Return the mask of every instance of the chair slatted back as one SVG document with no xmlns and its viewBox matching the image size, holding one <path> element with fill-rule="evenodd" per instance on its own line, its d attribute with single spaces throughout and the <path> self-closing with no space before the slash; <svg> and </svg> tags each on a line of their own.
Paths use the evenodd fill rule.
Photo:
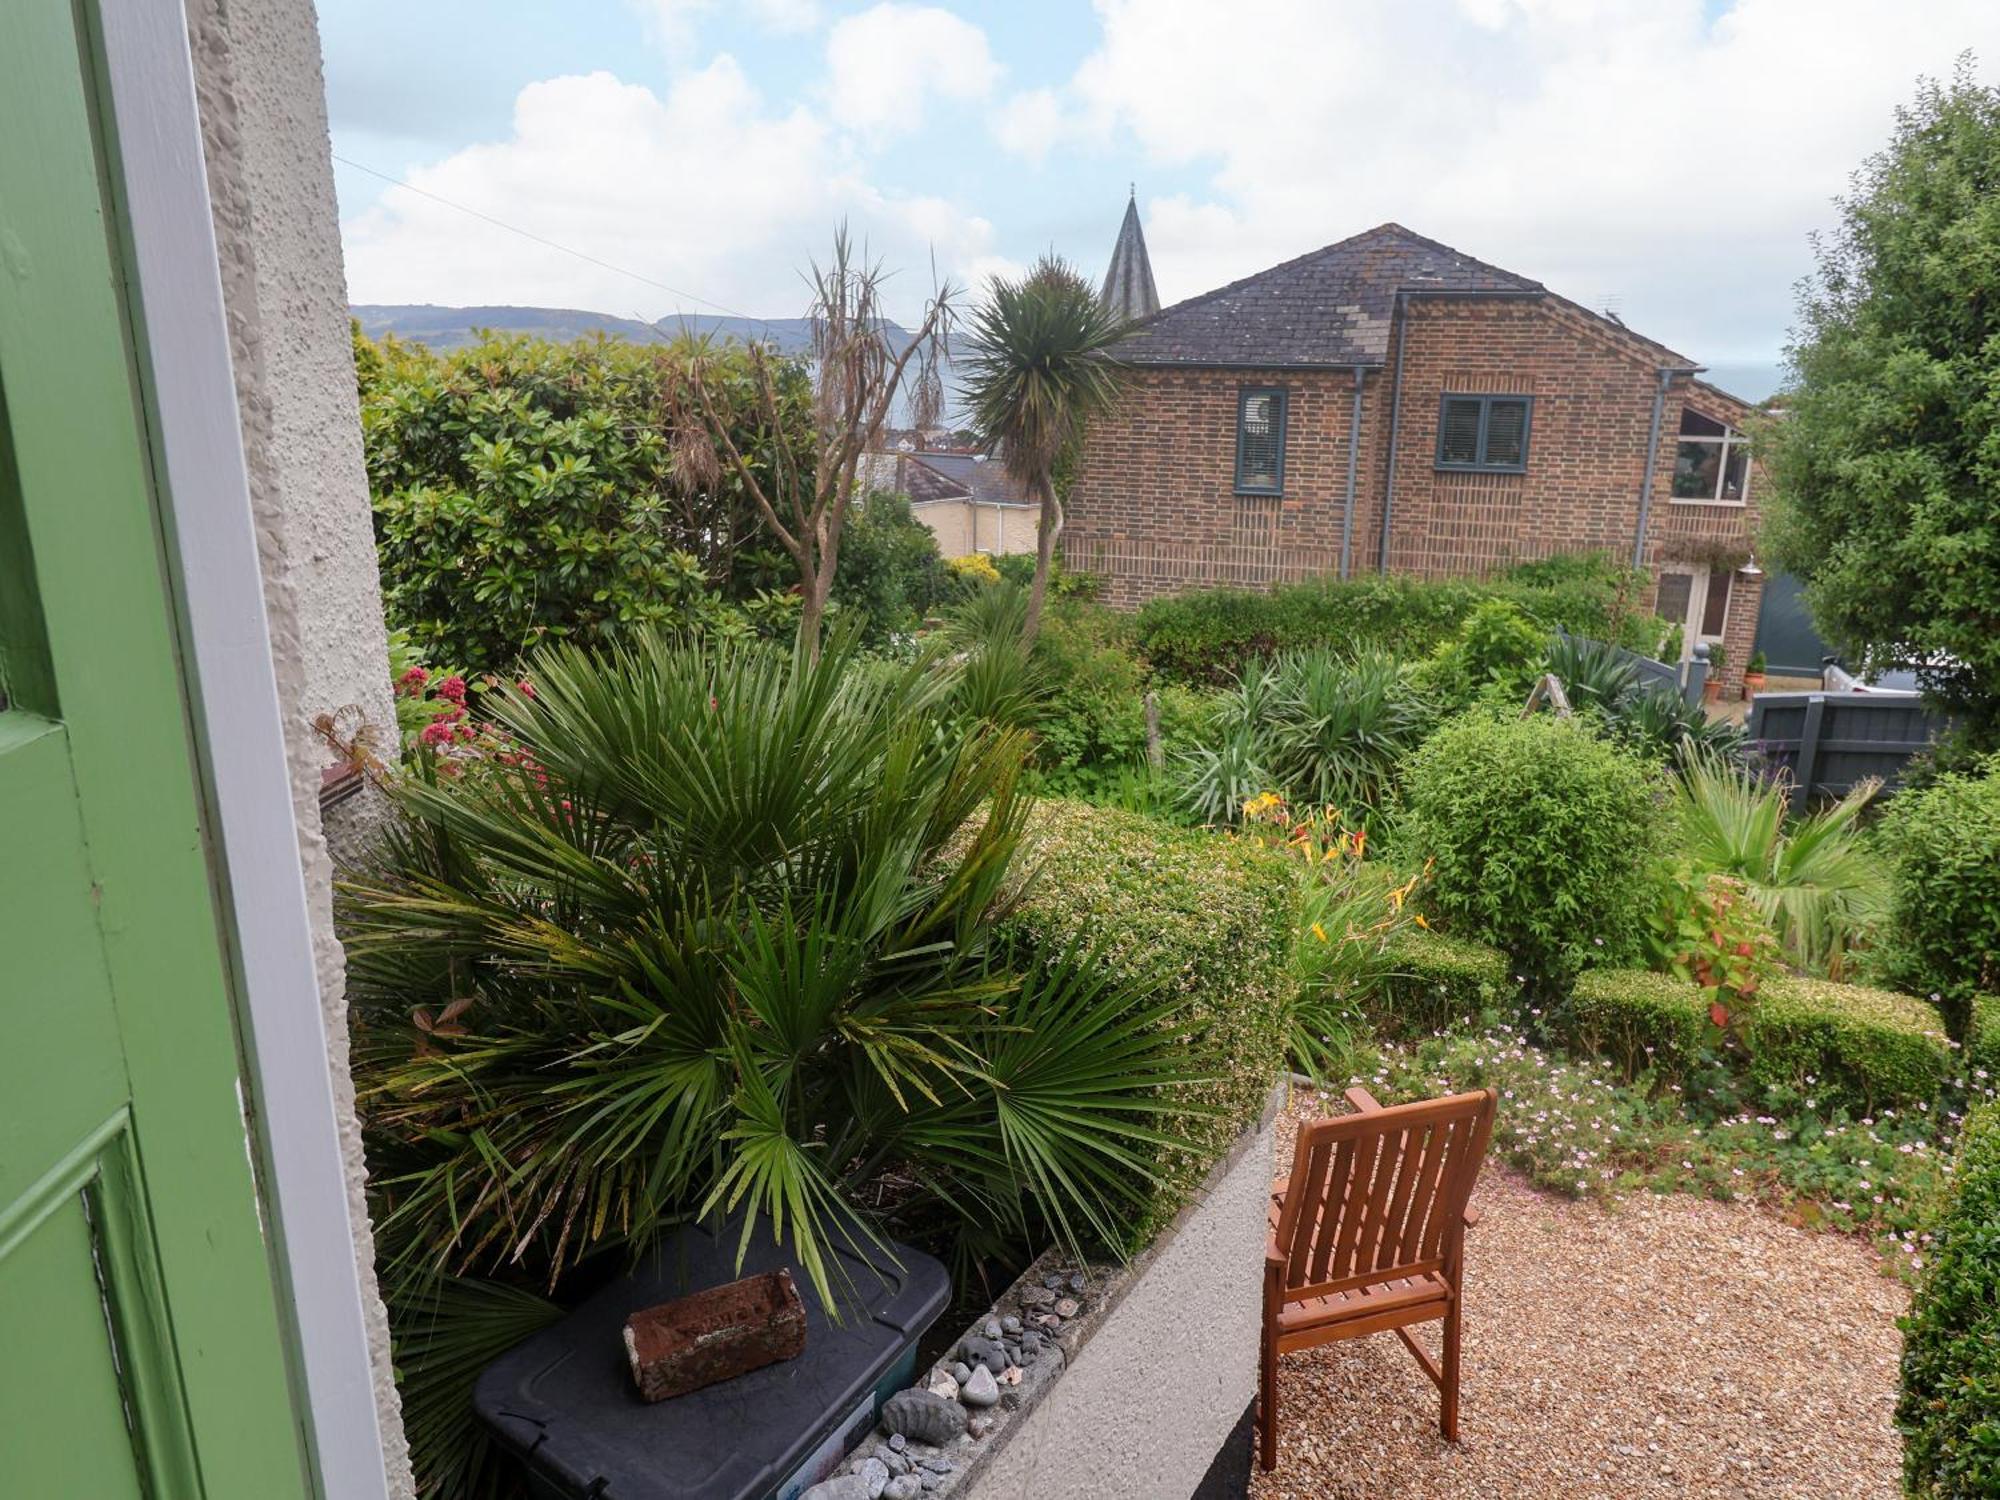
<svg viewBox="0 0 2000 1500">
<path fill-rule="evenodd" d="M 1498 1096 L 1489 1090 L 1307 1122 L 1300 1127 L 1291 1174 L 1276 1231 L 1276 1244 L 1285 1257 L 1285 1301 L 1299 1301 L 1442 1269 L 1482 1164 L 1490 1137 Z"/>
</svg>

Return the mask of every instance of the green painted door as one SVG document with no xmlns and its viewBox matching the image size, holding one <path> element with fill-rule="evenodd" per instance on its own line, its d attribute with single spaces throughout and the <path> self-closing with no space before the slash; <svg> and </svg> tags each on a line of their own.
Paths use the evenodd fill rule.
<svg viewBox="0 0 2000 1500">
<path fill-rule="evenodd" d="M 27 1497 L 283 1500 L 308 1493 L 301 1426 L 247 1136 L 236 1027 L 191 739 L 186 680 L 126 316 L 116 207 L 106 186 L 109 153 L 86 32 L 66 0 L 0 6 L 0 681 L 0 1373 L 0 1494 Z"/>
</svg>

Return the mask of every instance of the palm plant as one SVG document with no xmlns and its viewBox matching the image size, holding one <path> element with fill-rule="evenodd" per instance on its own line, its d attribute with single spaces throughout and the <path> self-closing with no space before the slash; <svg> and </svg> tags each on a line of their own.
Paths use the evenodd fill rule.
<svg viewBox="0 0 2000 1500">
<path fill-rule="evenodd" d="M 1639 686 L 1638 673 L 1620 647 L 1561 631 L 1550 644 L 1545 661 L 1546 669 L 1561 681 L 1571 706 L 1576 709 L 1593 708 L 1609 717 Z"/>
<path fill-rule="evenodd" d="M 1076 448 L 1089 421 L 1112 407 L 1119 391 L 1119 367 L 1102 356 L 1123 330 L 1123 321 L 1102 305 L 1086 279 L 1060 258 L 1045 255 L 1022 280 L 996 279 L 985 303 L 973 314 L 961 361 L 967 373 L 961 393 L 985 449 L 998 454 L 1009 475 L 1035 495 L 1040 505 L 1037 555 L 1026 620 L 1026 639 L 1031 645 L 1039 629 L 1055 543 L 1064 521 L 1055 481 L 1057 465 Z"/>
<path fill-rule="evenodd" d="M 1434 719 L 1429 703 L 1415 691 L 1403 666 L 1389 653 L 1371 649 L 1349 657 L 1315 649 L 1281 658 L 1267 722 L 1272 771 L 1292 802 L 1305 806 L 1357 809 L 1377 807 L 1400 762 L 1420 744 Z"/>
<path fill-rule="evenodd" d="M 398 789 L 405 818 L 381 873 L 345 891 L 357 1083 L 370 1149 L 373 1218 L 388 1297 L 416 1346 L 440 1342 L 428 1316 L 441 1277 L 492 1277 L 562 1293 L 564 1275 L 596 1250 L 637 1251 L 665 1227 L 708 1213 L 738 1217 L 742 1233 L 781 1237 L 826 1297 L 830 1236 L 873 1234 L 857 1205 L 867 1190 L 893 1176 L 900 1214 L 959 1220 L 979 1236 L 1051 1227 L 1061 1239 L 1115 1242 L 1175 1143 L 1160 1090 L 1189 1076 L 1175 1011 L 1142 986 L 1107 989 L 1088 951 L 1015 956 L 989 941 L 1021 839 L 1023 731 L 960 724 L 957 673 L 934 657 L 903 667 L 856 663 L 852 640 L 836 634 L 821 657 L 748 642 L 696 646 L 649 634 L 603 656 L 555 648 L 530 663 L 532 690 L 496 691 L 485 703 L 517 749 Z M 424 1418 L 469 1442 L 462 1390 L 443 1379 L 425 1390 L 453 1414 Z M 483 1322 L 532 1322 L 532 1307 L 508 1303 Z"/>
<path fill-rule="evenodd" d="M 1687 702 L 1678 691 L 1663 687 L 1640 687 L 1627 694 L 1614 712 L 1611 727 L 1616 738 L 1653 759 L 1685 767 L 1689 756 L 1741 765 L 1750 747 L 1743 725 L 1726 720 L 1711 720 L 1700 704 Z"/>
<path fill-rule="evenodd" d="M 1787 817 L 1788 787 L 1784 780 L 1762 781 L 1753 770 L 1695 748 L 1684 753 L 1677 797 L 1684 844 L 1697 869 L 1739 878 L 1795 965 L 1816 972 L 1838 971 L 1850 947 L 1864 938 L 1886 912 L 1888 889 L 1885 867 L 1863 841 L 1859 818 L 1880 785 L 1872 780 L 1858 785 L 1837 803 L 1801 818 Z"/>
<path fill-rule="evenodd" d="M 1178 809 L 1194 822 L 1207 825 L 1232 824 L 1242 817 L 1245 804 L 1268 790 L 1272 781 L 1264 760 L 1264 745 L 1256 725 L 1240 722 L 1225 722 L 1209 740 L 1176 753 L 1170 770 Z"/>
</svg>

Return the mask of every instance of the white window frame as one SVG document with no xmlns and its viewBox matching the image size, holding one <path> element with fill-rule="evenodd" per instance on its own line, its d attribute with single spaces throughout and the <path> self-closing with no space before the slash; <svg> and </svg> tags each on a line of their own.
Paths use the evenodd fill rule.
<svg viewBox="0 0 2000 1500">
<path fill-rule="evenodd" d="M 1709 506 L 1737 509 L 1745 508 L 1749 501 L 1752 465 L 1748 456 L 1750 441 L 1746 435 L 1731 425 L 1703 412 L 1696 412 L 1707 420 L 1719 422 L 1725 428 L 1721 436 L 1676 436 L 1674 471 L 1678 472 L 1678 449 L 1685 444 L 1711 444 L 1719 446 L 1715 493 L 1709 496 L 1684 497 L 1672 493 L 1673 479 L 1669 479 L 1669 500 L 1671 504 L 1687 506 Z M 1728 473 L 1731 449 L 1744 449 L 1745 457 L 1741 497 L 1733 499 L 1724 497 L 1721 490 Z"/>
<path fill-rule="evenodd" d="M 1656 578 L 1656 604 L 1659 582 L 1669 573 L 1688 575 L 1692 579 L 1685 617 L 1678 622 L 1682 631 L 1681 662 L 1691 661 L 1696 643 L 1715 645 L 1725 643 L 1728 608 L 1724 607 L 1724 630 L 1713 633 L 1701 632 L 1700 625 L 1705 615 L 1709 592 L 1717 578 L 1721 579 L 1725 589 L 1734 592 L 1733 570 L 1711 568 L 1705 565 L 1689 563 L 1667 563 L 1659 567 Z"/>
</svg>

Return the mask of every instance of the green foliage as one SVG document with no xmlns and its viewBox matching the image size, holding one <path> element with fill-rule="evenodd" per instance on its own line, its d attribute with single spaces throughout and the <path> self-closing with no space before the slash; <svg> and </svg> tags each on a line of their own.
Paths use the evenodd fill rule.
<svg viewBox="0 0 2000 1500">
<path fill-rule="evenodd" d="M 1513 977 L 1506 954 L 1491 947 L 1419 928 L 1400 932 L 1389 947 L 1387 968 L 1362 996 L 1363 1009 L 1376 1032 L 1387 1039 L 1403 1039 L 1449 1029 L 1473 1029 L 1488 1018 L 1512 1012 L 1512 1002 L 1521 986 Z"/>
<path fill-rule="evenodd" d="M 1919 1284 L 1910 1315 L 1903 1320 L 1904 1345 L 1896 1423 L 1904 1438 L 1904 1481 L 1907 1494 L 1927 1500 L 1972 1500 L 2000 1493 L 2000 1105 L 1989 1104 L 1969 1117 L 1958 1143 L 1955 1169 L 1944 1207 L 1931 1230 L 1930 1265 Z"/>
<path fill-rule="evenodd" d="M 1653 863 L 1665 835 L 1663 780 L 1655 769 L 1596 736 L 1579 721 L 1542 716 L 1520 719 L 1475 713 L 1449 722 L 1409 762 L 1404 783 L 1406 818 L 1398 840 L 1410 857 L 1434 862 L 1428 901 L 1462 935 L 1487 941 L 1509 953 L 1532 983 L 1557 985 L 1586 964 L 1630 951 L 1650 897 Z"/>
<path fill-rule="evenodd" d="M 1177 753 L 1171 765 L 1171 781 L 1177 810 L 1191 821 L 1210 826 L 1227 826 L 1242 819 L 1244 806 L 1271 786 L 1273 778 L 1264 758 L 1267 746 L 1256 725 L 1226 717 L 1211 733 Z"/>
<path fill-rule="evenodd" d="M 858 1205 L 888 1172 L 900 1185 L 891 1222 L 958 1222 L 969 1235 L 1122 1243 L 1154 1204 L 1159 1159 L 1177 1151 L 1176 1106 L 1163 1091 L 1191 1079 L 1181 992 L 1167 994 L 1143 972 L 1131 945 L 1102 958 L 1078 935 L 1017 955 L 989 940 L 1004 906 L 1026 809 L 1014 793 L 1028 742 L 1019 730 L 958 728 L 955 673 L 931 658 L 906 666 L 864 662 L 838 633 L 818 661 L 764 644 L 688 644 L 645 631 L 617 651 L 543 650 L 528 663 L 535 691 L 493 691 L 485 707 L 516 748 L 444 777 L 399 785 L 405 824 L 391 840 L 384 869 L 344 893 L 357 1088 L 370 1150 L 372 1217 L 390 1304 L 408 1314 L 441 1272 L 553 1286 L 594 1250 L 640 1251 L 661 1229 L 702 1212 L 740 1215 L 744 1233 L 780 1237 L 823 1292 L 835 1270 L 822 1249 L 831 1231 L 872 1232 Z"/>
<path fill-rule="evenodd" d="M 1511 599 L 1497 598 L 1482 601 L 1471 611 L 1453 638 L 1440 647 L 1424 668 L 1424 680 L 1446 704 L 1461 710 L 1484 700 L 1502 706 L 1524 702 L 1540 670 L 1549 645 L 1549 632 Z"/>
<path fill-rule="evenodd" d="M 1625 701 L 1641 688 L 1638 670 L 1624 651 L 1614 645 L 1581 636 L 1562 634 L 1549 643 L 1543 667 L 1561 682 L 1569 702 L 1576 712 L 1595 712 L 1608 720 L 1614 718 Z"/>
<path fill-rule="evenodd" d="M 1789 788 L 1783 780 L 1762 780 L 1751 770 L 1696 752 L 1684 760 L 1676 798 L 1682 844 L 1696 869 L 1741 879 L 1795 965 L 1817 973 L 1840 972 L 1850 949 L 1868 940 L 1884 914 L 1888 891 L 1887 873 L 1877 852 L 1863 839 L 1859 819 L 1879 784 L 1864 782 L 1836 804 L 1802 817 L 1788 816 Z"/>
<path fill-rule="evenodd" d="M 386 611 L 422 653 L 482 670 L 508 671 L 523 652 L 544 641 L 603 642 L 645 622 L 747 629 L 728 601 L 780 598 L 795 574 L 771 547 L 740 484 L 724 476 L 715 448 L 688 409 L 687 356 L 678 348 L 638 346 L 601 338 L 562 346 L 526 337 L 494 337 L 441 357 L 391 338 L 375 345 L 355 331 L 364 441 Z M 785 421 L 809 423 L 809 390 L 803 373 L 791 369 L 783 382 Z M 743 360 L 733 355 L 711 355 L 718 382 L 748 380 Z M 756 465 L 767 461 L 758 432 L 736 435 Z M 789 625 L 792 607 L 771 603 L 771 628 Z"/>
<path fill-rule="evenodd" d="M 1492 581 L 1451 580 L 1421 581 L 1403 577 L 1369 576 L 1349 580 L 1319 579 L 1260 592 L 1205 590 L 1152 601 L 1139 610 L 1137 648 L 1156 674 L 1196 685 L 1225 685 L 1250 661 L 1305 649 L 1332 648 L 1349 654 L 1373 646 L 1409 661 L 1428 656 L 1451 638 L 1479 603 L 1496 597 L 1513 601 L 1549 635 L 1557 628 L 1650 650 L 1657 640 L 1658 622 L 1635 612 L 1633 602 L 1642 593 L 1638 576 L 1597 555 L 1525 564 Z"/>
<path fill-rule="evenodd" d="M 1841 208 L 1840 227 L 1820 244 L 1817 270 L 1802 290 L 1786 417 L 1759 437 L 1777 492 L 1767 513 L 1767 540 L 1779 562 L 1805 580 L 1807 604 L 1822 635 L 1869 666 L 1924 662 L 1923 683 L 1991 749 L 2000 737 L 2000 481 L 2000 91 L 1979 83 L 1967 57 L 1948 86 L 1926 81 L 1913 105 L 1900 111 L 1889 146 L 1864 164 Z"/>
<path fill-rule="evenodd" d="M 1581 974 L 1553 1028 L 1569 1047 L 1610 1060 L 1631 1078 L 1649 1070 L 1676 1081 L 1691 1081 L 1719 1059 L 1759 1089 L 1779 1088 L 1823 1111 L 1842 1105 L 1871 1112 L 1886 1106 L 1927 1105 L 1936 1100 L 1952 1071 L 1952 1053 L 1936 1008 L 1914 997 L 1871 988 L 1781 976 L 1766 980 L 1742 1034 L 1744 1046 L 1719 1053 L 1712 1047 L 1708 992 L 1676 976 L 1636 970 L 1601 969 Z"/>
<path fill-rule="evenodd" d="M 912 513 L 909 503 L 903 496 L 879 493 L 868 496 L 848 512 L 830 599 L 842 613 L 858 613 L 865 619 L 864 642 L 875 646 L 915 630 L 928 615 L 958 594 L 958 587 L 937 548 L 934 533 Z"/>
<path fill-rule="evenodd" d="M 1717 1039 L 1744 1047 L 1761 1001 L 1760 991 L 1777 965 L 1777 945 L 1769 924 L 1739 877 L 1712 873 L 1675 883 L 1671 897 L 1655 915 L 1650 935 L 1657 946 L 1659 968 L 1699 990 Z"/>
<path fill-rule="evenodd" d="M 1743 725 L 1727 720 L 1711 720 L 1700 703 L 1689 703 L 1678 690 L 1641 687 L 1626 695 L 1611 715 L 1606 729 L 1614 739 L 1653 761 L 1678 768 L 1686 754 L 1695 753 L 1725 761 L 1740 761 L 1750 749 Z"/>
<path fill-rule="evenodd" d="M 1938 997 L 1956 1036 L 1965 1037 L 1974 995 L 2000 992 L 2000 851 L 2000 763 L 1978 776 L 1942 774 L 1923 790 L 1905 792 L 1893 800 L 1882 825 L 1880 844 L 1890 857 L 1892 886 L 1887 968 L 1900 984 Z"/>
<path fill-rule="evenodd" d="M 1182 1004 L 1184 1067 L 1200 1079 L 1172 1087 L 1169 1098 L 1202 1114 L 1178 1124 L 1189 1149 L 1160 1151 L 1156 1160 L 1161 1179 L 1151 1210 L 1127 1225 L 1120 1242 L 1129 1249 L 1142 1245 L 1183 1206 L 1214 1160 L 1258 1113 L 1284 1061 L 1286 1016 L 1290 995 L 1287 966 L 1298 925 L 1299 886 L 1284 857 L 1250 842 L 1170 827 L 1134 814 L 1054 799 L 1039 805 L 1030 823 L 1023 859 L 1036 873 L 1001 930 L 1009 942 L 1035 954 L 1087 944 L 1111 984 L 1159 978 L 1166 997 Z"/>
</svg>

